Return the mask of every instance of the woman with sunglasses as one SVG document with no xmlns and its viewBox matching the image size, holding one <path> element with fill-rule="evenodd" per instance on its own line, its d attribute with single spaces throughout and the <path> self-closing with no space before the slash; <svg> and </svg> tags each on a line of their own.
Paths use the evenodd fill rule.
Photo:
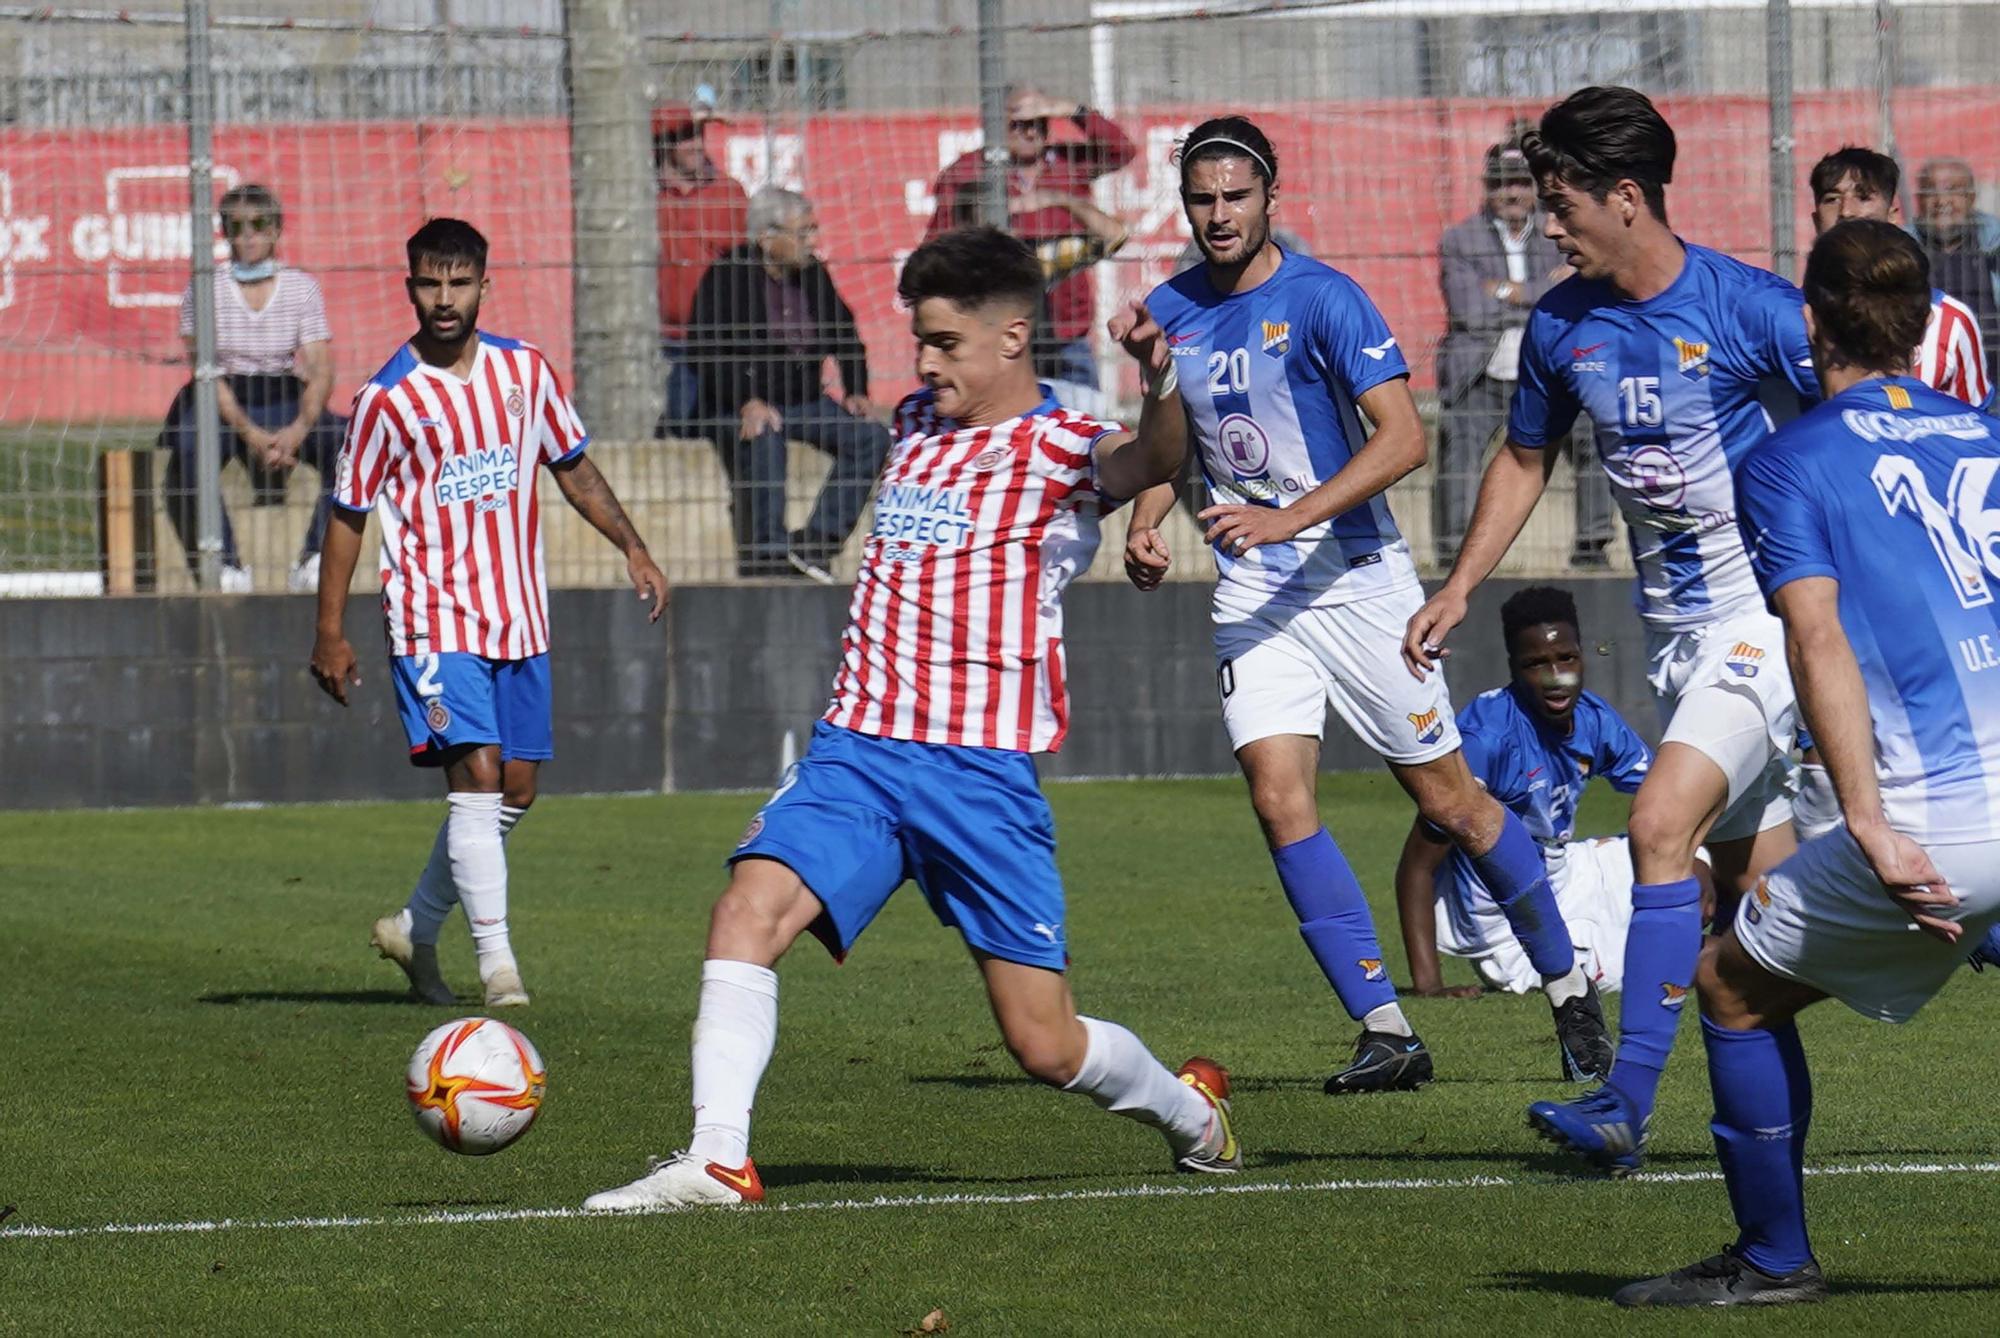
<svg viewBox="0 0 2000 1338">
<path fill-rule="evenodd" d="M 214 296 L 218 363 L 223 376 L 216 382 L 224 461 L 240 459 L 251 478 L 255 505 L 282 504 L 291 470 L 302 460 L 319 472 L 322 488 L 288 585 L 293 591 L 316 589 L 320 551 L 344 425 L 325 409 L 333 386 L 331 335 L 320 286 L 310 275 L 281 265 L 276 256 L 284 225 L 279 198 L 266 186 L 245 183 L 224 194 L 218 209 L 230 250 L 230 263 L 214 273 Z M 169 453 L 163 485 L 167 510 L 187 554 L 190 571 L 196 571 L 197 435 L 191 381 L 176 395 L 159 442 Z M 226 511 L 222 519 L 223 564 L 219 588 L 230 593 L 251 590 L 253 575 L 240 556 Z M 192 363 L 195 341 L 193 284 L 181 299 L 179 327 Z"/>
</svg>

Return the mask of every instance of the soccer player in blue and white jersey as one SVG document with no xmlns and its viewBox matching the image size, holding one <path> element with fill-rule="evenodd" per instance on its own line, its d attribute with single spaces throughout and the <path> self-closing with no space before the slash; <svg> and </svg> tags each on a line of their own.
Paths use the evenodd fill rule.
<svg viewBox="0 0 2000 1338">
<path fill-rule="evenodd" d="M 1790 820 L 1795 704 L 1778 622 L 1764 609 L 1737 526 L 1730 466 L 1769 435 L 1759 384 L 1782 377 L 1801 398 L 1817 398 L 1796 288 L 1781 278 L 1677 238 L 1667 222 L 1665 198 L 1677 151 L 1673 131 L 1642 93 L 1593 86 L 1552 107 L 1523 141 L 1547 211 L 1547 232 L 1578 273 L 1546 294 L 1530 317 L 1506 443 L 1488 467 L 1466 541 L 1449 579 L 1410 622 L 1403 653 L 1419 678 L 1438 667 L 1446 634 L 1464 618 L 1469 594 L 1499 563 L 1541 496 L 1554 454 L 1580 412 L 1590 418 L 1600 459 L 1631 531 L 1651 680 L 1665 722 L 1662 745 L 1629 818 L 1635 877 L 1616 1063 L 1604 1087 L 1573 1103 L 1536 1102 L 1528 1111 L 1532 1126 L 1615 1174 L 1636 1168 L 1700 947 L 1702 912 L 1694 859 L 1705 841 L 1712 855 L 1718 900 L 1725 907 L 1795 847 Z"/>
<path fill-rule="evenodd" d="M 1447 835 L 1479 870 L 1546 982 L 1568 1071 L 1594 1076 L 1588 1057 L 1609 1049 L 1597 993 L 1576 963 L 1535 842 L 1521 823 L 1481 790 L 1461 756 L 1451 706 L 1441 679 L 1413 682 L 1397 670 L 1398 638 L 1422 596 L 1413 562 L 1386 504 L 1388 487 L 1426 462 L 1425 441 L 1401 351 L 1377 309 L 1351 277 L 1269 242 L 1270 217 L 1277 204 L 1277 154 L 1254 123 L 1232 115 L 1205 122 L 1186 139 L 1179 158 L 1185 211 L 1206 263 L 1155 289 L 1147 306 L 1164 330 L 1213 505 L 1200 513 L 1219 568 L 1212 615 L 1224 719 L 1281 881 L 1307 945 L 1360 1032 L 1352 1062 L 1327 1081 L 1329 1095 L 1410 1088 L 1432 1077 L 1432 1061 L 1396 1000 L 1365 895 L 1317 811 L 1316 779 L 1327 704 L 1387 763 L 1427 821 Z M 1157 583 L 1170 560 L 1157 526 L 1174 504 L 1170 488 L 1137 498 L 1127 546 L 1128 571 L 1143 590 Z"/>
<path fill-rule="evenodd" d="M 1628 838 L 1576 839 L 1576 808 L 1591 779 L 1601 779 L 1625 794 L 1636 791 L 1650 767 L 1652 751 L 1609 703 L 1584 688 L 1584 660 L 1574 598 L 1566 589 L 1539 585 L 1517 592 L 1500 609 L 1512 681 L 1475 697 L 1457 716 L 1466 764 L 1488 793 L 1522 820 L 1544 854 L 1550 882 L 1582 968 L 1606 993 L 1620 988 L 1633 879 Z M 1419 818 L 1408 836 L 1395 876 L 1403 936 L 1415 993 L 1444 995 L 1437 952 L 1470 959 L 1488 986 L 1521 994 L 1537 988 L 1540 978 L 1471 862 Z"/>
<path fill-rule="evenodd" d="M 1704 947 L 1696 980 L 1716 1111 L 1712 1126 L 1740 1237 L 1723 1253 L 1619 1292 L 1620 1304 L 1700 1306 L 1817 1300 L 1827 1291 L 1805 1230 L 1802 1169 L 1812 1092 L 1794 1016 L 1827 996 L 1877 1020 L 1904 1022 L 1936 994 L 1960 962 L 1964 947 L 2000 919 L 2000 564 L 1993 542 L 2000 525 L 2000 424 L 1906 373 L 1930 306 L 1929 267 L 1914 240 L 1887 221 L 1855 220 L 1837 224 L 1815 242 L 1805 273 L 1806 318 L 1826 402 L 1780 432 L 1736 467 L 1741 526 L 1761 588 L 1782 620 L 1801 711 L 1833 779 L 1845 825 L 1804 845 L 1743 899 L 1733 927 Z"/>
</svg>

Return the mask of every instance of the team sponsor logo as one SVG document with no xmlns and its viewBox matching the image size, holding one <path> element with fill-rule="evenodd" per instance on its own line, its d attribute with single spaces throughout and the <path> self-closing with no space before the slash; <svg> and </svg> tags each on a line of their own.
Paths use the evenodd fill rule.
<svg viewBox="0 0 2000 1338">
<path fill-rule="evenodd" d="M 1201 357 L 1204 351 L 1198 341 L 1199 331 L 1190 331 L 1179 334 L 1167 334 L 1166 339 L 1170 354 L 1179 357 Z"/>
<path fill-rule="evenodd" d="M 1928 437 L 1942 436 L 1960 440 L 1983 440 L 1988 434 L 1987 420 L 1979 413 L 1901 417 L 1890 411 L 1880 410 L 1846 409 L 1841 414 L 1843 424 L 1856 435 L 1869 442 L 1891 441 L 1906 442 Z"/>
<path fill-rule="evenodd" d="M 1746 642 L 1738 641 L 1725 658 L 1725 665 L 1736 675 L 1743 678 L 1755 678 L 1766 655 L 1765 651 Z"/>
<path fill-rule="evenodd" d="M 737 845 L 739 849 L 755 840 L 763 832 L 765 825 L 764 817 L 761 813 L 753 817 L 746 827 Z"/>
<path fill-rule="evenodd" d="M 1570 369 L 1576 373 L 1603 373 L 1608 369 L 1605 360 L 1591 357 L 1592 355 L 1605 348 L 1609 341 L 1601 341 L 1587 346 L 1572 346 L 1573 361 Z"/>
<path fill-rule="evenodd" d="M 1362 969 L 1364 980 L 1370 982 L 1381 982 L 1387 979 L 1381 959 L 1357 959 L 1357 965 Z"/>
<path fill-rule="evenodd" d="M 873 537 L 894 544 L 956 548 L 968 542 L 974 528 L 967 491 L 915 484 L 892 484 L 882 487 L 877 497 Z"/>
<path fill-rule="evenodd" d="M 1646 445 L 1632 452 L 1622 463 L 1629 485 L 1645 504 L 1656 509 L 1669 510 L 1679 508 L 1686 499 L 1687 483 L 1685 470 L 1669 450 L 1659 445 Z"/>
<path fill-rule="evenodd" d="M 1683 377 L 1692 380 L 1698 380 L 1707 376 L 1711 370 L 1709 360 L 1709 345 L 1704 342 L 1692 342 L 1676 337 L 1672 341 L 1678 357 L 1678 370 Z"/>
<path fill-rule="evenodd" d="M 490 449 L 472 450 L 447 457 L 440 462 L 432 487 L 436 502 L 442 506 L 475 501 L 494 494 L 514 492 L 518 477 L 518 460 L 514 446 L 510 444 Z"/>
<path fill-rule="evenodd" d="M 994 446 L 983 451 L 972 460 L 971 467 L 975 472 L 985 473 L 996 469 L 1008 458 L 1009 452 L 1006 447 Z"/>
<path fill-rule="evenodd" d="M 526 413 L 526 402 L 524 394 L 519 386 L 509 386 L 505 398 L 505 408 L 508 415 L 514 418 L 523 418 Z"/>
<path fill-rule="evenodd" d="M 1270 440 L 1262 427 L 1249 415 L 1231 414 L 1221 419 L 1217 429 L 1217 439 L 1221 453 L 1232 472 L 1240 478 L 1250 478 L 1265 474 L 1270 460 Z"/>
<path fill-rule="evenodd" d="M 1892 385 L 1885 385 L 1884 390 L 1885 398 L 1890 408 L 1896 410 L 1909 410 L 1914 406 L 1907 390 L 1903 387 Z"/>
<path fill-rule="evenodd" d="M 1289 322 L 1262 321 L 1262 352 L 1282 355 L 1288 352 L 1290 346 L 1289 329 Z"/>
<path fill-rule="evenodd" d="M 452 716 L 441 699 L 433 698 L 428 704 L 426 710 L 426 722 L 432 732 L 441 734 L 448 730 L 452 721 Z"/>
<path fill-rule="evenodd" d="M 1411 723 L 1418 743 L 1430 744 L 1441 738 L 1444 731 L 1444 725 L 1438 709 L 1434 708 L 1421 713 L 1408 713 L 1407 718 Z"/>
<path fill-rule="evenodd" d="M 1683 1005 L 1688 993 L 1688 987 L 1668 982 L 1662 982 L 1661 986 L 1662 992 L 1661 1004 L 1665 1007 L 1678 1009 Z"/>
</svg>

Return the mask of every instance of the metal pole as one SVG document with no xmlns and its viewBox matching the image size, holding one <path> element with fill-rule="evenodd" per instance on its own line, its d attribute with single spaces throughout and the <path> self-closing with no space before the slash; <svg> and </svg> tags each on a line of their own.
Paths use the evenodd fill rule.
<svg viewBox="0 0 2000 1338">
<path fill-rule="evenodd" d="M 1877 146 L 1879 151 L 1893 158 L 1898 155 L 1894 122 L 1894 98 L 1897 76 L 1897 24 L 1892 0 L 1877 0 L 1874 7 L 1875 19 L 1877 106 Z"/>
<path fill-rule="evenodd" d="M 1005 229 L 1009 220 L 1007 201 L 1008 152 L 1006 146 L 1006 98 L 1004 84 L 1004 44 L 1002 28 L 1003 0 L 979 0 L 977 52 L 984 146 L 980 217 L 981 222 Z"/>
<path fill-rule="evenodd" d="M 1771 270 L 1789 279 L 1796 275 L 1795 211 L 1791 8 L 1789 0 L 1767 0 L 1767 85 L 1770 137 Z"/>
<path fill-rule="evenodd" d="M 191 259 L 195 333 L 194 401 L 197 447 L 197 579 L 202 589 L 213 590 L 219 586 L 222 561 L 222 505 L 219 482 L 220 432 L 216 382 L 219 376 L 214 293 L 215 272 L 212 125 L 212 78 L 208 0 L 186 0 Z"/>
</svg>

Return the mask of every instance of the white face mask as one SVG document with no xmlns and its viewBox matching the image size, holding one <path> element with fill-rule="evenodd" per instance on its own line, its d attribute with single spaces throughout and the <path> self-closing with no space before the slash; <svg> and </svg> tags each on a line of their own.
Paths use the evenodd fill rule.
<svg viewBox="0 0 2000 1338">
<path fill-rule="evenodd" d="M 272 278 L 278 270 L 278 264 L 275 257 L 266 257 L 264 260 L 247 265 L 239 262 L 232 261 L 230 271 L 233 279 L 240 284 L 256 283 Z"/>
</svg>

